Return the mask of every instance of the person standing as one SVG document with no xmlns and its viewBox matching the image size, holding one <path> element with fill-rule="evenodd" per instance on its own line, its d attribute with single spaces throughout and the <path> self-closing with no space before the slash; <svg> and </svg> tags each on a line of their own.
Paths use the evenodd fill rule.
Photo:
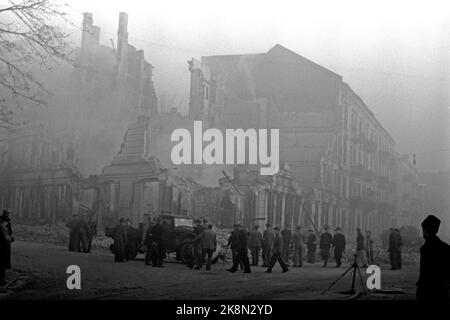
<svg viewBox="0 0 450 320">
<path fill-rule="evenodd" d="M 66 227 L 69 228 L 69 251 L 73 251 L 77 252 L 81 251 L 79 246 L 80 242 L 78 235 L 78 231 L 79 215 L 75 212 L 72 216 L 71 220 L 66 224 Z"/>
<path fill-rule="evenodd" d="M 397 266 L 397 262 L 396 261 L 397 257 L 396 248 L 396 237 L 395 232 L 393 228 L 390 228 L 389 243 L 388 249 L 390 262 L 391 266 L 391 270 L 396 270 Z"/>
<path fill-rule="evenodd" d="M 92 218 L 92 216 L 90 216 L 88 220 L 88 227 L 89 231 L 88 233 L 88 237 L 87 242 L 88 240 L 87 248 L 87 252 L 90 253 L 92 248 L 92 242 L 95 237 L 96 237 L 97 233 L 96 223 L 95 222 Z"/>
<path fill-rule="evenodd" d="M 281 235 L 283 239 L 283 246 L 282 257 L 286 264 L 289 265 L 290 247 L 291 249 L 292 233 L 290 227 L 287 227 L 281 231 Z"/>
<path fill-rule="evenodd" d="M 12 230 L 10 222 L 9 214 L 5 214 L 5 210 L 0 218 L 0 288 L 7 284 L 6 279 L 6 270 L 9 270 L 11 267 L 11 243 L 15 240 L 12 236 Z"/>
<path fill-rule="evenodd" d="M 250 265 L 248 257 L 248 232 L 243 228 L 238 228 L 236 232 L 237 236 L 236 242 L 237 242 L 236 254 L 236 258 L 233 262 L 232 268 L 226 270 L 233 273 L 236 272 L 239 265 L 242 264 L 244 269 L 244 273 L 251 273 Z"/>
<path fill-rule="evenodd" d="M 201 256 L 202 254 L 202 258 L 201 260 L 202 262 L 206 261 L 206 270 L 210 270 L 211 268 L 211 261 L 213 252 L 216 250 L 217 246 L 217 238 L 216 234 L 213 230 L 213 225 L 209 224 L 207 228 L 200 234 L 197 237 L 199 240 L 202 251 Z M 199 269 L 201 269 L 202 265 L 203 264 L 200 264 Z"/>
<path fill-rule="evenodd" d="M 450 301 L 450 251 L 450 245 L 440 240 L 437 235 L 441 221 L 433 215 L 428 215 L 421 224 L 423 237 L 426 240 L 420 249 L 420 272 L 417 284 L 416 299 L 422 301 L 436 302 L 441 301 Z"/>
<path fill-rule="evenodd" d="M 272 225 L 268 223 L 267 225 L 266 223 L 266 229 L 263 234 L 263 251 L 262 249 L 263 262 L 262 267 L 268 267 L 271 257 L 272 248 L 274 239 L 274 233 L 272 227 Z"/>
<path fill-rule="evenodd" d="M 238 257 L 239 247 L 239 240 L 240 228 L 241 228 L 240 224 L 236 223 L 235 225 L 234 223 L 234 228 L 230 235 L 227 246 L 231 249 L 233 266 L 236 261 L 237 261 Z M 241 269 L 244 267 L 239 262 Z"/>
<path fill-rule="evenodd" d="M 341 232 L 341 230 L 338 226 L 335 230 L 335 234 L 333 238 L 333 242 L 332 245 L 334 248 L 334 256 L 336 263 L 336 267 L 340 267 L 342 263 L 342 255 L 345 249 L 346 244 L 346 240 L 344 235 Z"/>
<path fill-rule="evenodd" d="M 282 267 L 283 273 L 289 271 L 289 269 L 285 262 L 284 262 L 282 258 L 283 246 L 283 239 L 281 235 L 279 227 L 275 227 L 274 230 L 274 239 L 272 252 L 272 256 L 268 268 L 265 272 L 267 273 L 271 273 L 274 266 L 277 261 L 278 261 L 281 267 Z"/>
<path fill-rule="evenodd" d="M 362 264 L 362 268 L 366 268 L 368 267 L 367 262 L 367 258 L 365 250 L 365 240 L 360 228 L 357 228 L 356 251 L 357 257 L 357 261 Z"/>
<path fill-rule="evenodd" d="M 401 247 L 403 243 L 402 242 L 402 238 L 399 229 L 394 229 L 395 241 L 395 253 L 396 269 L 401 269 L 402 267 L 402 266 Z"/>
<path fill-rule="evenodd" d="M 315 234 L 313 229 L 309 229 L 309 235 L 307 241 L 307 245 L 308 253 L 307 251 L 308 259 L 308 263 L 315 263 L 316 254 L 317 244 L 317 238 Z"/>
<path fill-rule="evenodd" d="M 114 243 L 113 244 L 113 250 L 115 257 L 115 262 L 125 262 L 126 254 L 127 232 L 126 228 L 125 219 L 120 217 L 119 224 L 114 227 L 113 234 Z"/>
<path fill-rule="evenodd" d="M 333 236 L 328 231 L 329 228 L 328 225 L 324 225 L 323 230 L 324 228 L 324 231 L 321 235 L 319 245 L 319 247 L 321 251 L 321 256 L 324 262 L 323 267 L 326 267 L 329 259 L 330 248 L 331 248 Z"/>
<path fill-rule="evenodd" d="M 262 233 L 259 230 L 259 226 L 255 224 L 254 229 L 250 234 L 249 245 L 249 247 L 251 252 L 252 260 L 252 264 L 253 266 L 257 266 L 258 264 L 261 247 L 263 239 Z"/>
<path fill-rule="evenodd" d="M 163 267 L 163 263 L 165 256 L 164 234 L 164 228 L 162 224 L 162 219 L 159 217 L 156 222 L 156 223 L 151 229 L 151 233 L 153 242 L 156 243 L 158 253 L 156 267 Z"/>
<path fill-rule="evenodd" d="M 202 265 L 201 256 L 201 247 L 198 239 L 194 241 L 193 242 L 193 257 L 192 262 L 188 265 L 191 269 L 195 266 L 199 266 Z M 195 224 L 194 228 L 194 232 L 196 236 L 200 235 L 205 229 L 200 219 L 196 219 L 194 222 Z"/>
<path fill-rule="evenodd" d="M 135 228 L 132 225 L 132 223 L 130 219 L 126 219 L 127 240 L 126 247 L 126 260 L 132 260 L 136 258 L 138 252 L 139 240 L 139 231 Z"/>
<path fill-rule="evenodd" d="M 294 257 L 294 267 L 302 267 L 303 265 L 303 248 L 305 240 L 305 237 L 302 231 L 302 227 L 301 226 L 297 226 L 293 236 Z"/>
<path fill-rule="evenodd" d="M 83 215 L 78 221 L 77 228 L 77 232 L 79 241 L 78 248 L 78 252 L 88 253 L 88 242 L 89 226 L 87 222 L 85 217 Z"/>
<path fill-rule="evenodd" d="M 371 235 L 371 231 L 367 230 L 366 233 L 366 242 L 367 258 L 369 266 L 374 264 L 373 249 L 373 239 Z"/>
</svg>

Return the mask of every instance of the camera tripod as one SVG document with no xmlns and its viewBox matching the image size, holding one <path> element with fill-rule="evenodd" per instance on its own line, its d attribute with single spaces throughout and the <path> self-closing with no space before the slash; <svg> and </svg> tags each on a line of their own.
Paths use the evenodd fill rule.
<svg viewBox="0 0 450 320">
<path fill-rule="evenodd" d="M 359 266 L 357 262 L 357 256 L 358 255 L 354 254 L 354 261 L 352 265 L 341 275 L 333 282 L 323 291 L 320 293 L 323 294 L 330 290 L 332 286 L 333 286 L 350 271 L 353 270 L 352 281 L 352 285 L 350 290 L 342 292 L 340 293 L 348 294 L 352 295 L 356 293 L 355 287 L 356 273 L 358 272 L 359 277 L 364 294 L 366 294 L 367 293 L 361 273 L 360 267 Z"/>
</svg>

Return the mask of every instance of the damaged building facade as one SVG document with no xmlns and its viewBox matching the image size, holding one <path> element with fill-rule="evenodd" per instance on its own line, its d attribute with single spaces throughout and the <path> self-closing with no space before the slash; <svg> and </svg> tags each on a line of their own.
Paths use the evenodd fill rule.
<svg viewBox="0 0 450 320">
<path fill-rule="evenodd" d="M 378 233 L 395 224 L 396 206 L 396 182 L 393 177 L 395 141 L 361 99 L 339 75 L 277 44 L 266 53 L 201 57 L 201 61 L 193 59 L 188 63 L 191 77 L 189 115 L 192 120 L 202 120 L 210 126 L 221 128 L 271 128 L 280 129 L 280 161 L 288 164 L 294 181 L 302 189 L 303 206 L 294 206 L 297 215 L 304 217 L 298 224 L 321 226 L 325 224 L 342 227 L 348 235 L 353 235 L 357 227 Z"/>
</svg>

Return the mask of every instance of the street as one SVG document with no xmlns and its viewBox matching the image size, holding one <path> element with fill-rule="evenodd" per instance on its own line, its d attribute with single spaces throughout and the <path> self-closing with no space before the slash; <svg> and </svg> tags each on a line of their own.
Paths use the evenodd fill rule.
<svg viewBox="0 0 450 320">
<path fill-rule="evenodd" d="M 264 274 L 265 268 L 253 267 L 251 274 L 244 274 L 239 271 L 234 274 L 229 273 L 225 269 L 230 267 L 230 263 L 218 263 L 212 266 L 212 270 L 190 270 L 186 266 L 176 262 L 166 262 L 163 268 L 153 268 L 144 264 L 142 256 L 138 256 L 138 260 L 122 263 L 114 263 L 112 254 L 100 250 L 89 254 L 69 252 L 66 247 L 39 243 L 16 241 L 13 245 L 12 265 L 13 269 L 7 273 L 8 280 L 17 275 L 27 278 L 26 284 L 22 288 L 12 289 L 5 293 L 0 294 L 0 299 L 179 299 L 183 300 L 198 299 L 202 300 L 211 299 L 341 299 L 348 297 L 338 292 L 350 289 L 351 277 L 349 273 L 335 285 L 328 293 L 321 295 L 320 292 L 341 275 L 348 267 L 335 268 L 333 262 L 326 268 L 322 267 L 320 261 L 313 265 L 307 264 L 300 268 L 290 268 L 289 272 L 283 273 L 277 264 L 272 274 Z M 418 274 L 418 266 L 405 265 L 402 270 L 392 271 L 385 264 L 381 268 L 381 289 L 400 288 L 405 294 L 373 294 L 361 297 L 363 299 L 415 299 L 415 284 Z M 66 286 L 67 277 L 66 270 L 69 265 L 78 265 L 81 270 L 81 290 L 68 290 Z M 366 280 L 365 270 L 361 270 Z M 356 289 L 362 291 L 359 285 Z"/>
</svg>

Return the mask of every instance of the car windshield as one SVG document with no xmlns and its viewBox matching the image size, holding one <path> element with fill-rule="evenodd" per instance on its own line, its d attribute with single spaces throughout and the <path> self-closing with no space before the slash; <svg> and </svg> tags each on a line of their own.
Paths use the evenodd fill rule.
<svg viewBox="0 0 450 320">
<path fill-rule="evenodd" d="M 184 218 L 176 218 L 174 219 L 175 227 L 193 227 L 193 224 L 192 219 Z"/>
</svg>

